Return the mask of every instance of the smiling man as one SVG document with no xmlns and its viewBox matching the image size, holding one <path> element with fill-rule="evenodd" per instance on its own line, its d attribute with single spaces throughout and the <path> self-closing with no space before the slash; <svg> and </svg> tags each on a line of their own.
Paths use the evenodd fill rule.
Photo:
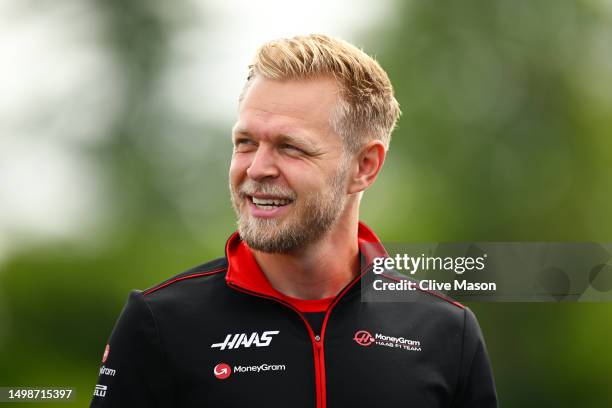
<svg viewBox="0 0 612 408">
<path fill-rule="evenodd" d="M 132 292 L 107 344 L 91 406 L 105 407 L 193 407 L 220 406 L 361 407 L 386 406 L 445 407 L 497 407 L 494 384 L 484 342 L 474 315 L 465 307 L 438 294 L 424 291 L 415 293 L 408 302 L 363 302 L 361 292 L 369 287 L 373 275 L 369 266 L 372 247 L 382 254 L 384 249 L 372 231 L 359 220 L 359 207 L 363 192 L 374 182 L 382 167 L 399 111 L 389 79 L 375 60 L 346 42 L 319 34 L 267 42 L 258 50 L 239 102 L 238 119 L 232 131 L 233 153 L 229 172 L 231 199 L 238 218 L 238 230 L 226 243 L 225 256 L 194 268 L 146 290 Z"/>
</svg>

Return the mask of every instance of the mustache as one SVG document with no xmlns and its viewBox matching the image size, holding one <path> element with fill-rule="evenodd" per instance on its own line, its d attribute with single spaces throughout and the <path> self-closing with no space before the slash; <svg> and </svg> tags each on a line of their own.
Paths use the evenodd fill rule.
<svg viewBox="0 0 612 408">
<path fill-rule="evenodd" d="M 289 188 L 275 184 L 265 183 L 261 183 L 248 179 L 238 187 L 238 192 L 241 197 L 250 196 L 257 193 L 269 195 L 284 199 L 295 200 L 297 196 L 295 192 Z"/>
</svg>

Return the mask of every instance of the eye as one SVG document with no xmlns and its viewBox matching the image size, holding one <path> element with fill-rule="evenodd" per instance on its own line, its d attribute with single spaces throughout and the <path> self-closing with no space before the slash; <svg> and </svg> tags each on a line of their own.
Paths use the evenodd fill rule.
<svg viewBox="0 0 612 408">
<path fill-rule="evenodd" d="M 234 143 L 236 146 L 244 144 L 247 144 L 251 142 L 249 139 L 243 138 L 237 138 Z"/>
<path fill-rule="evenodd" d="M 293 145 L 286 143 L 284 143 L 279 146 L 281 149 L 296 152 L 302 153 L 305 152 L 301 149 Z"/>
<path fill-rule="evenodd" d="M 255 145 L 255 144 L 252 140 L 245 138 L 239 138 L 234 141 L 234 150 L 237 152 L 245 152 L 251 150 Z"/>
</svg>

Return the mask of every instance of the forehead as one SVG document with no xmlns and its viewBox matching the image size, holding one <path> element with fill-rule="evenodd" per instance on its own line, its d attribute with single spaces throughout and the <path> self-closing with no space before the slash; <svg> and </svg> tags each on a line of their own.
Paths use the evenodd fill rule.
<svg viewBox="0 0 612 408">
<path fill-rule="evenodd" d="M 252 132 L 284 132 L 290 130 L 307 130 L 319 133 L 326 133 L 331 130 L 330 119 L 332 113 L 336 106 L 338 87 L 335 81 L 330 78 L 322 78 L 303 80 L 273 80 L 260 77 L 256 77 L 248 88 L 240 105 L 238 120 L 236 124 L 236 129 Z"/>
</svg>

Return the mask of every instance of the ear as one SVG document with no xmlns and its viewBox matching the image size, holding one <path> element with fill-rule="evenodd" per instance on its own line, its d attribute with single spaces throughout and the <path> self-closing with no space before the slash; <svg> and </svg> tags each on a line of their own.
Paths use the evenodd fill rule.
<svg viewBox="0 0 612 408">
<path fill-rule="evenodd" d="M 365 145 L 352 161 L 348 189 L 349 194 L 360 192 L 366 190 L 375 180 L 384 162 L 386 156 L 386 152 L 383 143 L 379 140 L 372 140 Z"/>
</svg>

